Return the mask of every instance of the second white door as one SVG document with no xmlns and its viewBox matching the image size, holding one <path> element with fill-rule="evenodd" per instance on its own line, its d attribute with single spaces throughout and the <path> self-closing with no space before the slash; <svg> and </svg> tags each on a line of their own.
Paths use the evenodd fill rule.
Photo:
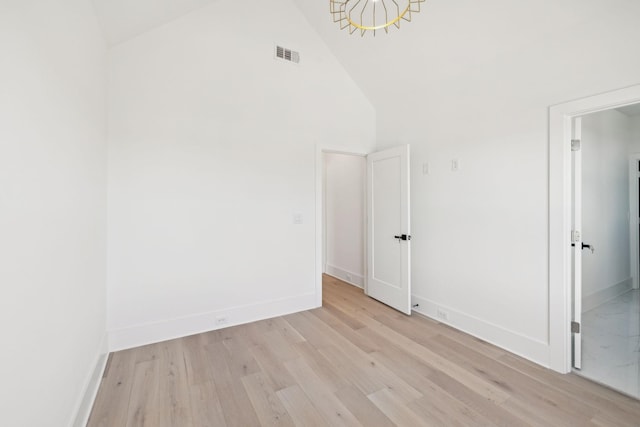
<svg viewBox="0 0 640 427">
<path fill-rule="evenodd" d="M 581 329 L 582 307 L 582 191 L 582 154 L 581 150 L 582 128 L 582 119 L 579 117 L 573 120 L 572 139 L 572 168 L 573 174 L 572 181 L 573 205 L 572 234 L 571 238 L 573 249 L 573 305 L 572 309 L 573 357 L 573 367 L 580 370 L 582 366 L 582 340 Z"/>
<path fill-rule="evenodd" d="M 367 263 L 368 270 L 366 291 L 368 295 L 408 315 L 411 314 L 410 249 L 411 245 L 409 197 L 409 146 L 405 145 L 367 155 L 367 214 L 368 218 Z"/>
</svg>

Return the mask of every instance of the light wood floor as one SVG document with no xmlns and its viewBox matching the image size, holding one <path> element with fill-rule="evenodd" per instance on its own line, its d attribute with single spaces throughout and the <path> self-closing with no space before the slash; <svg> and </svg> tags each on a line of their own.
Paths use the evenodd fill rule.
<svg viewBox="0 0 640 427">
<path fill-rule="evenodd" d="M 640 402 L 573 375 L 560 375 L 450 328 L 419 316 L 406 317 L 363 295 L 361 290 L 325 276 L 323 308 L 115 353 L 111 356 L 88 426 L 228 426 L 289 425 L 310 426 L 333 425 L 390 426 L 521 426 L 640 426 Z"/>
</svg>

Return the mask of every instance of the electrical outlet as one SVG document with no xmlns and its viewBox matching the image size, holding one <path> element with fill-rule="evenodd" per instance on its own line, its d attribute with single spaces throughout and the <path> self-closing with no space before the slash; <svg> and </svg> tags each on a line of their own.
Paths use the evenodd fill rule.
<svg viewBox="0 0 640 427">
<path fill-rule="evenodd" d="M 453 159 L 451 162 L 451 171 L 456 172 L 460 170 L 460 163 L 459 159 Z"/>
<path fill-rule="evenodd" d="M 447 321 L 448 319 L 448 312 L 442 309 L 438 308 L 436 314 L 436 316 L 440 319 Z"/>
<path fill-rule="evenodd" d="M 228 323 L 228 317 L 224 315 L 220 315 L 222 316 L 217 316 L 215 320 L 217 325 L 223 325 Z"/>
</svg>

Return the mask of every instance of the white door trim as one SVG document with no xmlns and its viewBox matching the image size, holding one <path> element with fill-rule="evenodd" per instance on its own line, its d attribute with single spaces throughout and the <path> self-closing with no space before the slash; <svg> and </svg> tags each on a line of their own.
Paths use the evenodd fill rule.
<svg viewBox="0 0 640 427">
<path fill-rule="evenodd" d="M 639 289 L 640 266 L 639 263 L 640 245 L 639 206 L 639 192 L 640 190 L 638 182 L 640 175 L 638 164 L 640 161 L 640 153 L 631 153 L 629 156 L 629 222 L 630 244 L 630 265 L 633 289 Z"/>
<path fill-rule="evenodd" d="M 315 274 L 316 278 L 315 283 L 315 299 L 317 308 L 322 306 L 322 280 L 325 242 L 324 227 L 325 218 L 325 201 L 324 158 L 323 154 L 326 153 L 350 155 L 362 157 L 366 157 L 367 153 L 362 152 L 345 150 L 344 147 L 337 147 L 321 144 L 316 144 L 316 157 L 315 184 L 316 195 L 315 208 L 316 259 Z M 366 225 L 365 221 L 363 233 L 365 248 L 367 243 Z M 365 293 L 366 291 L 366 282 L 367 266 L 365 257 L 364 273 Z"/>
<path fill-rule="evenodd" d="M 640 102 L 640 84 L 629 87 L 561 104 L 550 107 L 549 114 L 550 137 L 549 144 L 549 367 L 559 372 L 566 373 L 571 372 L 571 334 L 570 330 L 571 312 L 571 244 L 570 240 L 571 226 L 571 118 L 620 107 Z"/>
</svg>

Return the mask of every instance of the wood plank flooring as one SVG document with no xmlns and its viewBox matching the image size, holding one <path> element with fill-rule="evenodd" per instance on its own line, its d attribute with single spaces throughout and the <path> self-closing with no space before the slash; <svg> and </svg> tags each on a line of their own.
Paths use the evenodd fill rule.
<svg viewBox="0 0 640 427">
<path fill-rule="evenodd" d="M 111 355 L 88 426 L 148 426 L 153 427 L 230 426 L 527 426 L 640 426 L 640 402 L 571 374 L 560 375 L 454 329 L 417 315 L 407 317 L 363 295 L 362 291 L 325 275 L 323 308 L 115 353 Z"/>
</svg>

